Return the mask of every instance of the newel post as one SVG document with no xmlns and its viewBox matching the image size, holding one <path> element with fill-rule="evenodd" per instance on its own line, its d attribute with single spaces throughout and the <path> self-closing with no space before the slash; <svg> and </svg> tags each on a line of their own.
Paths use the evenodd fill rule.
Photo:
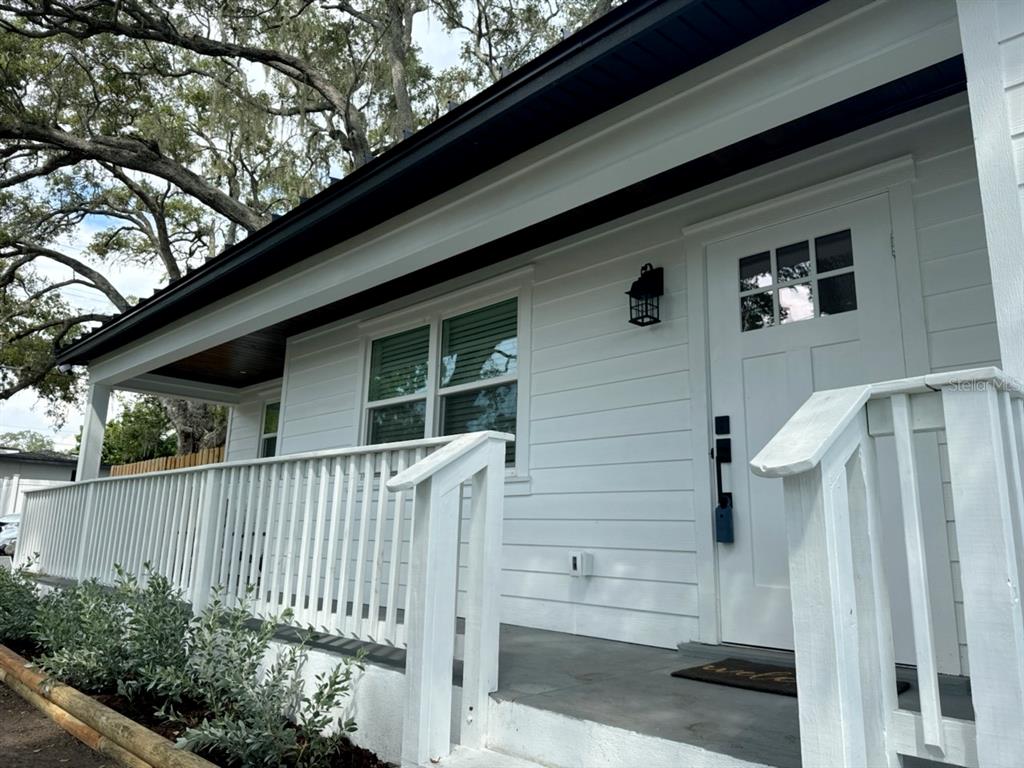
<svg viewBox="0 0 1024 768">
<path fill-rule="evenodd" d="M 784 477 L 784 482 L 802 759 L 803 765 L 842 768 L 898 765 L 896 755 L 887 751 L 885 732 L 895 699 L 895 684 L 888 616 L 882 614 L 884 585 L 876 584 L 882 573 L 874 562 L 878 549 L 871 542 L 871 520 L 876 511 L 873 457 L 862 409 L 815 467 L 805 472 Z"/>
<path fill-rule="evenodd" d="M 216 550 L 217 529 L 221 523 L 219 515 L 221 470 L 211 468 L 203 472 L 196 532 L 197 539 L 196 556 L 192 571 L 191 598 L 194 613 L 199 614 L 209 602 L 213 579 L 214 565 L 218 558 Z"/>
<path fill-rule="evenodd" d="M 450 753 L 452 681 L 455 640 L 456 595 L 461 484 L 457 482 L 445 482 L 452 478 L 448 470 L 441 471 L 416 485 L 414 500 L 414 531 L 410 555 L 408 615 L 404 618 L 407 625 L 406 686 L 401 762 L 402 768 L 426 765 Z"/>
<path fill-rule="evenodd" d="M 462 695 L 461 743 L 473 748 L 484 748 L 486 744 L 490 694 L 498 687 L 498 661 L 500 626 L 500 591 L 505 462 L 505 439 L 491 438 L 482 448 L 486 453 L 487 465 L 473 476 L 468 555 L 466 619 Z"/>
<path fill-rule="evenodd" d="M 1023 500 L 1012 473 L 1020 474 L 1019 460 L 1013 463 L 1014 446 L 1005 439 L 1004 427 L 1014 423 L 1008 409 L 1000 405 L 1001 395 L 990 382 L 976 382 L 943 387 L 943 404 L 946 426 L 956 535 L 960 559 L 966 633 L 977 737 L 979 764 L 991 768 L 1017 768 L 1024 751 L 1024 622 L 1021 601 L 1021 520 Z"/>
</svg>

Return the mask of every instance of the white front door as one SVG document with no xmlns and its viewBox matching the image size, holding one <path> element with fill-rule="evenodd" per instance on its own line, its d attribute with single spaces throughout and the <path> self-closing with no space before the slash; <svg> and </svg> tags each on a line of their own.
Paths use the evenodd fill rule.
<svg viewBox="0 0 1024 768">
<path fill-rule="evenodd" d="M 792 625 L 788 579 L 788 553 L 781 481 L 754 477 L 748 463 L 813 391 L 902 377 L 905 373 L 898 294 L 892 249 L 888 195 L 882 194 L 709 244 L 707 250 L 712 415 L 729 417 L 732 463 L 723 467 L 725 491 L 732 492 L 734 542 L 717 544 L 722 639 L 726 642 L 792 649 Z M 886 546 L 887 572 L 894 583 L 893 605 L 898 609 L 906 598 L 906 565 L 900 558 L 902 537 L 896 478 L 880 475 L 885 518 L 892 527 L 894 546 Z M 894 610 L 897 660 L 912 663 L 913 651 L 907 610 Z M 956 644 L 955 627 L 949 626 L 944 667 L 955 668 Z M 946 535 L 939 494 L 936 525 L 940 537 Z M 880 463 L 884 465 L 891 447 L 879 441 Z M 942 556 L 943 537 L 935 539 L 936 556 Z M 931 436 L 931 453 L 937 473 L 937 451 Z M 951 588 L 948 609 L 937 613 L 952 617 Z M 943 568 L 940 559 L 931 570 Z"/>
</svg>

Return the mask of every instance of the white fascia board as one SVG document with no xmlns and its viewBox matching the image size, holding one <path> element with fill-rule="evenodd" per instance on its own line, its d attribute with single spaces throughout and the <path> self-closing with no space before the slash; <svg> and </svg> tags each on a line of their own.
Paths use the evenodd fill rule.
<svg viewBox="0 0 1024 768">
<path fill-rule="evenodd" d="M 871 3 L 836 0 L 586 123 L 490 171 L 363 234 L 331 248 L 96 361 L 89 368 L 99 382 L 130 377 L 309 310 L 352 295 L 556 215 L 641 180 L 960 53 L 960 41 L 954 0 L 893 0 Z"/>
<path fill-rule="evenodd" d="M 226 386 L 205 383 L 154 374 L 142 374 L 118 383 L 116 389 L 151 395 L 167 396 L 210 403 L 233 405 L 241 402 L 241 390 Z"/>
</svg>

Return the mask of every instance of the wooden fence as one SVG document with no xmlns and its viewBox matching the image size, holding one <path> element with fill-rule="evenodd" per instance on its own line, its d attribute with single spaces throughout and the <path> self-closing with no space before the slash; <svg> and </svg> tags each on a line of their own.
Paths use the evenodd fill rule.
<svg viewBox="0 0 1024 768">
<path fill-rule="evenodd" d="M 224 447 L 221 446 L 183 455 L 167 456 L 125 464 L 110 466 L 110 476 L 135 475 L 197 466 L 222 462 L 224 458 Z"/>
</svg>

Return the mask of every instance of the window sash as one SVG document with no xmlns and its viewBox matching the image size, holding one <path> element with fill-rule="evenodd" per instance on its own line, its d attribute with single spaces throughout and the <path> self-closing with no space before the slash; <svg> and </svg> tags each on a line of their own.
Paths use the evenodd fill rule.
<svg viewBox="0 0 1024 768">
<path fill-rule="evenodd" d="M 421 315 L 419 323 L 369 339 L 366 354 L 367 375 L 365 380 L 362 433 L 367 444 L 374 444 L 374 410 L 421 401 L 425 403 L 424 433 L 412 439 L 444 435 L 444 397 L 498 388 L 504 385 L 517 385 L 515 426 L 517 430 L 519 418 L 518 383 L 522 315 L 521 298 L 518 293 L 503 299 L 491 299 L 486 303 L 451 313 L 437 313 L 427 319 Z M 512 364 L 513 372 L 500 375 L 476 379 L 449 386 L 442 386 L 445 353 L 459 353 L 458 349 L 449 349 L 445 331 L 450 321 L 491 309 L 500 311 L 501 305 L 514 302 L 514 308 L 516 355 Z M 374 382 L 373 362 L 375 344 L 383 339 L 390 339 L 405 334 L 422 333 L 425 328 L 429 341 L 427 351 L 427 377 L 425 391 L 377 399 L 370 398 Z M 515 442 L 507 453 L 509 468 L 515 465 Z"/>
</svg>

